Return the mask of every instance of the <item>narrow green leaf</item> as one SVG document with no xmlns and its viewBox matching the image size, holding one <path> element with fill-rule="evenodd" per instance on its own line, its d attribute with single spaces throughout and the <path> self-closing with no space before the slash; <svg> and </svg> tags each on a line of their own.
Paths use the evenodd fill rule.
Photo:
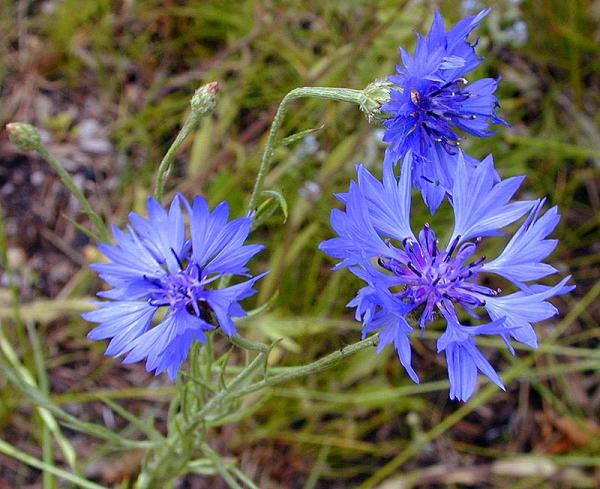
<svg viewBox="0 0 600 489">
<path fill-rule="evenodd" d="M 288 203 L 280 192 L 273 190 L 265 190 L 260 193 L 267 196 L 267 199 L 260 204 L 256 211 L 256 215 L 253 222 L 253 229 L 257 228 L 271 216 L 272 216 L 279 207 L 281 209 L 284 216 L 284 224 L 287 220 L 288 216 Z"/>
<path fill-rule="evenodd" d="M 43 446 L 44 462 L 53 462 L 53 454 L 50 434 L 52 434 L 61 449 L 66 460 L 70 467 L 76 470 L 76 451 L 68 440 L 62 433 L 58 424 L 53 416 L 46 410 L 42 408 L 38 408 L 38 412 L 44 424 L 44 430 L 43 434 L 44 441 Z M 27 322 L 26 325 L 32 348 L 38 381 L 39 389 L 47 396 L 49 392 L 49 385 L 42 348 L 42 344 L 36 328 L 31 322 Z M 54 482 L 47 480 L 47 485 L 54 488 Z"/>
<path fill-rule="evenodd" d="M 97 397 L 111 409 L 141 431 L 147 435 L 149 439 L 159 442 L 165 439 L 160 432 L 154 428 L 153 423 L 146 421 L 140 419 L 117 403 L 104 396 L 100 395 Z"/>
<path fill-rule="evenodd" d="M 46 409 L 55 416 L 61 419 L 63 423 L 71 428 L 108 441 L 118 446 L 133 448 L 146 448 L 153 446 L 153 442 L 132 440 L 125 438 L 114 432 L 102 426 L 92 423 L 82 421 L 63 410 L 49 400 L 40 390 L 24 381 L 11 367 L 0 354 L 0 369 L 10 383 L 24 394 L 35 405 Z"/>
<path fill-rule="evenodd" d="M 290 145 L 298 141 L 303 139 L 310 134 L 316 133 L 324 128 L 326 124 L 322 124 L 315 128 L 304 130 L 284 138 L 283 138 L 276 142 L 275 147 L 282 147 Z"/>
<path fill-rule="evenodd" d="M 283 195 L 279 192 L 274 190 L 265 190 L 260 193 L 264 194 L 273 198 L 278 202 L 286 221 L 288 217 L 288 205 L 286 200 Z"/>
<path fill-rule="evenodd" d="M 96 234 L 92 231 L 86 228 L 77 222 L 72 218 L 65 213 L 61 213 L 62 217 L 66 220 L 81 232 L 87 236 L 93 241 L 97 243 L 102 242 L 102 240 L 99 235 Z"/>
<path fill-rule="evenodd" d="M 53 474 L 65 480 L 73 483 L 85 489 L 105 489 L 105 487 L 85 479 L 49 464 L 42 461 L 20 450 L 6 442 L 0 439 L 0 452 L 30 466 Z"/>
<path fill-rule="evenodd" d="M 230 488 L 235 489 L 243 489 L 234 478 L 230 473 L 230 466 L 223 460 L 219 454 L 212 450 L 212 448 L 205 443 L 201 443 L 201 448 L 207 458 L 211 460 L 214 465 L 216 469 L 223 478 Z"/>
</svg>

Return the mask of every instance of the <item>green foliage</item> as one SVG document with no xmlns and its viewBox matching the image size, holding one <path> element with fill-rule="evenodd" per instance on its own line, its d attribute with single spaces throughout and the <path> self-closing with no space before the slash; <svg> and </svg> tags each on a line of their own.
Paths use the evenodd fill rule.
<svg viewBox="0 0 600 489">
<path fill-rule="evenodd" d="M 545 196 L 561 208 L 560 245 L 554 255 L 556 263 L 572 272 L 578 289 L 559 306 L 568 314 L 540 328 L 546 338 L 538 352 L 496 358 L 510 391 L 506 395 L 486 386 L 469 405 L 447 406 L 445 369 L 433 365 L 430 336 L 417 343 L 416 355 L 423 359 L 423 383 L 412 385 L 391 353 L 360 352 L 329 370 L 299 381 L 293 379 L 243 397 L 227 396 L 205 408 L 218 388 L 250 389 L 268 375 L 289 375 L 286 365 L 306 364 L 358 340 L 360 329 L 345 307 L 359 283 L 349 272 L 330 273 L 331 261 L 315 248 L 320 241 L 330 236 L 329 211 L 336 203 L 333 192 L 344 191 L 358 161 L 377 166 L 383 152 L 375 132 L 354 105 L 310 99 L 295 99 L 282 123 L 273 162 L 257 200 L 260 222 L 252 238 L 268 247 L 254 267 L 273 270 L 259 285 L 256 307 L 269 301 L 269 310 L 240 322 L 241 334 L 255 341 L 275 342 L 269 355 L 254 353 L 261 360 L 242 376 L 248 359 L 219 336 L 196 359 L 194 380 L 174 387 L 165 378 L 151 379 L 139 365 L 126 369 L 101 355 L 102 345 L 85 341 L 86 326 L 79 317 L 97 287 L 83 265 L 57 297 L 22 297 L 17 282 L 25 272 L 10 265 L 5 231 L 0 232 L 2 264 L 6 278 L 0 290 L 0 426 L 5 440 L 15 425 L 27 431 L 11 445 L 0 440 L 0 452 L 45 473 L 45 487 L 56 487 L 60 478 L 79 484 L 100 459 L 130 455 L 136 460 L 120 479 L 125 487 L 134 482 L 140 463 L 134 456 L 147 447 L 159 450 L 141 464 L 159 471 L 164 436 L 198 425 L 206 440 L 193 446 L 178 446 L 192 460 L 182 466 L 169 466 L 161 476 L 186 473 L 223 477 L 233 487 L 253 487 L 244 470 L 260 475 L 265 487 L 280 487 L 301 480 L 309 487 L 372 487 L 390 475 L 401 484 L 423 486 L 431 454 L 451 454 L 451 461 L 497 467 L 482 484 L 503 488 L 520 477 L 493 464 L 508 457 L 524 457 L 535 444 L 544 457 L 524 459 L 523 487 L 544 483 L 534 462 L 542 460 L 556 470 L 570 465 L 565 484 L 593 485 L 600 447 L 596 437 L 585 437 L 556 455 L 551 441 L 566 434 L 558 420 L 568 420 L 583 433 L 598 414 L 598 324 L 600 212 L 600 51 L 592 1 L 533 0 L 515 8 L 515 2 L 497 2 L 481 44 L 487 55 L 481 72 L 504 77 L 499 96 L 512 129 L 500 129 L 494 138 L 469 141 L 469 152 L 480 157 L 492 151 L 503 176 L 527 172 L 526 193 Z M 0 3 L 0 74 L 0 120 L 10 120 L 27 106 L 14 89 L 37 77 L 51 82 L 55 106 L 52 119 L 32 121 L 48 129 L 61 120 L 63 99 L 93 100 L 124 164 L 113 166 L 106 177 L 119 179 L 117 189 L 103 205 L 108 222 L 118 224 L 151 192 L 159 162 L 189 114 L 189 101 L 197 86 L 218 79 L 222 91 L 215 111 L 195 127 L 173 160 L 166 192 L 205 193 L 212 204 L 227 198 L 237 216 L 245 213 L 271 120 L 284 95 L 297 86 L 338 86 L 359 89 L 393 71 L 399 45 L 412 46 L 414 30 L 422 31 L 431 18 L 430 4 L 394 0 L 261 2 L 257 1 L 149 0 L 134 2 L 64 0 L 46 13 L 36 3 L 18 15 L 17 2 Z M 527 23 L 528 40 L 520 45 L 508 31 L 517 19 Z M 450 213 L 443 209 L 433 218 L 437 226 L 449 230 Z M 460 15 L 454 2 L 443 2 L 442 11 L 454 22 Z M 421 224 L 432 219 L 423 205 L 415 219 Z M 498 413 L 520 402 L 510 412 L 512 427 Z M 98 196 L 89 195 L 93 205 L 106 195 L 99 182 Z M 171 400 L 170 425 L 165 427 L 166 400 Z M 313 132 L 319 147 L 310 148 L 305 137 Z M 210 411 L 212 417 L 189 423 L 197 414 Z M 539 440 L 541 428 L 552 431 L 549 440 Z M 36 423 L 25 406 L 35 406 Z M 70 122 L 60 126 L 67 138 Z M 78 224 L 93 227 L 79 215 Z M 71 384 L 60 383 L 65 371 Z"/>
</svg>

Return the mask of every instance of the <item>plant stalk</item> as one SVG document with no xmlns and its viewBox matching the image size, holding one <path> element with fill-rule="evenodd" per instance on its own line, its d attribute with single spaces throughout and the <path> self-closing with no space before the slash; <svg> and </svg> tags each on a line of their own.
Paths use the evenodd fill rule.
<svg viewBox="0 0 600 489">
<path fill-rule="evenodd" d="M 353 103 L 360 106 L 364 101 L 365 96 L 362 90 L 344 88 L 324 87 L 300 87 L 292 90 L 284 97 L 279 106 L 273 120 L 269 133 L 267 141 L 261 160 L 260 166 L 252 193 L 250 197 L 247 210 L 250 212 L 256 208 L 259 194 L 262 190 L 263 185 L 272 163 L 277 140 L 277 134 L 281 126 L 290 104 L 294 100 L 301 98 L 309 97 L 332 100 Z"/>
<path fill-rule="evenodd" d="M 43 144 L 35 149 L 39 155 L 50 165 L 59 176 L 63 183 L 78 201 L 81 206 L 83 211 L 88 217 L 94 226 L 97 232 L 95 236 L 97 241 L 106 242 L 110 241 L 110 236 L 106 226 L 102 219 L 92 208 L 88 200 L 76 184 L 71 176 L 62 165 L 48 150 Z"/>
<path fill-rule="evenodd" d="M 149 465 L 143 468 L 135 484 L 135 489 L 152 489 L 163 487 L 165 483 L 178 475 L 177 471 L 186 466 L 188 462 L 185 457 L 192 457 L 193 450 L 186 450 L 186 442 L 196 435 L 197 430 L 207 418 L 209 414 L 224 403 L 241 397 L 264 388 L 273 386 L 331 368 L 346 358 L 377 344 L 380 335 L 376 334 L 368 338 L 345 347 L 309 364 L 293 368 L 287 371 L 262 380 L 244 387 L 245 381 L 252 376 L 266 359 L 266 352 L 260 352 L 231 382 L 227 387 L 212 397 L 198 413 L 186 420 L 181 419 L 180 427 L 160 446 L 156 448 Z"/>
<path fill-rule="evenodd" d="M 180 147 L 188 136 L 197 129 L 201 119 L 215 108 L 216 96 L 219 90 L 219 86 L 217 82 L 213 82 L 199 88 L 194 95 L 191 101 L 191 112 L 177 136 L 160 163 L 157 173 L 156 185 L 154 195 L 158 201 L 163 201 L 165 185 L 171 170 L 173 161 Z"/>
</svg>

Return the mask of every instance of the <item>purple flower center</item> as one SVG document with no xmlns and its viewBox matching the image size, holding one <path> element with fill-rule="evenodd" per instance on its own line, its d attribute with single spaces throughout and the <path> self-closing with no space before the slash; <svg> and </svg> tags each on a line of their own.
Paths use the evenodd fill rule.
<svg viewBox="0 0 600 489">
<path fill-rule="evenodd" d="M 144 276 L 144 279 L 154 287 L 149 290 L 147 296 L 149 304 L 156 307 L 169 306 L 173 308 L 186 308 L 188 312 L 204 319 L 207 319 L 207 314 L 210 309 L 205 299 L 206 291 L 205 286 L 217 278 L 218 276 L 211 278 L 203 277 L 202 271 L 198 265 L 190 263 L 184 268 L 180 262 L 181 271 L 174 273 L 167 273 L 159 278 Z"/>
<path fill-rule="evenodd" d="M 380 260 L 381 265 L 395 274 L 402 289 L 396 293 L 397 297 L 417 307 L 424 304 L 424 311 L 421 317 L 420 326 L 423 327 L 433 319 L 435 307 L 439 308 L 447 301 L 460 304 L 468 311 L 485 304 L 483 296 L 496 296 L 498 292 L 476 283 L 477 276 L 486 258 L 482 257 L 467 264 L 465 263 L 476 251 L 477 243 L 467 242 L 458 246 L 459 236 L 444 250 L 439 250 L 436 235 L 426 224 L 419 236 L 419 241 L 404 240 L 404 260 Z"/>
<path fill-rule="evenodd" d="M 421 86 L 404 87 L 410 99 L 411 115 L 415 120 L 415 129 L 419 126 L 424 132 L 422 138 L 431 138 L 436 141 L 442 143 L 447 151 L 454 153 L 459 137 L 452 128 L 456 123 L 457 119 L 473 119 L 477 116 L 463 113 L 461 104 L 470 97 L 470 93 L 464 88 L 468 81 L 462 77 L 444 84 L 429 81 L 415 84 Z"/>
</svg>

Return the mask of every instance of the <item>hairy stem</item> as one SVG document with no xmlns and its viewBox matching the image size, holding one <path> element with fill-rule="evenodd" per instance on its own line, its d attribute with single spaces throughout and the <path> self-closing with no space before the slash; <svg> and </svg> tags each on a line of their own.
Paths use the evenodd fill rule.
<svg viewBox="0 0 600 489">
<path fill-rule="evenodd" d="M 265 352 L 269 352 L 270 348 L 269 346 L 263 343 L 251 341 L 241 336 L 236 334 L 229 338 L 231 343 L 243 349 L 253 351 Z"/>
<path fill-rule="evenodd" d="M 293 368 L 288 371 L 266 378 L 261 381 L 246 387 L 235 393 L 235 397 L 241 397 L 264 388 L 273 386 L 298 378 L 303 377 L 326 370 L 334 366 L 344 359 L 366 349 L 377 345 L 379 335 L 375 334 L 369 338 L 347 346 L 324 357 L 309 364 Z"/>
<path fill-rule="evenodd" d="M 97 233 L 96 237 L 97 241 L 101 241 L 108 242 L 110 238 L 106 225 L 102 219 L 92 208 L 89 202 L 82 192 L 77 186 L 71 176 L 57 159 L 49 152 L 45 146 L 41 145 L 36 148 L 37 153 L 56 171 L 63 183 L 79 202 L 84 212 L 88 217 L 96 229 Z"/>
<path fill-rule="evenodd" d="M 173 161 L 177 152 L 184 141 L 198 126 L 201 119 L 208 114 L 215 108 L 216 96 L 219 90 L 219 86 L 217 82 L 211 82 L 197 89 L 190 102 L 191 108 L 191 112 L 177 136 L 160 163 L 157 174 L 155 192 L 155 196 L 158 201 L 162 201 L 166 181 L 170 173 Z"/>
<path fill-rule="evenodd" d="M 157 174 L 156 185 L 154 195 L 158 201 L 163 201 L 165 185 L 171 170 L 172 163 L 180 147 L 187 137 L 197 128 L 202 116 L 202 114 L 192 111 L 175 139 L 160 163 Z"/>
<path fill-rule="evenodd" d="M 289 105 L 292 101 L 300 98 L 309 97 L 332 100 L 347 102 L 361 105 L 364 99 L 364 94 L 362 90 L 343 88 L 319 87 L 300 87 L 292 90 L 284 97 L 278 108 L 272 123 L 253 190 L 248 205 L 248 212 L 252 211 L 256 208 L 259 195 L 262 190 L 263 185 L 272 163 L 277 140 L 277 135 L 288 109 Z"/>
<path fill-rule="evenodd" d="M 150 489 L 163 487 L 164 483 L 179 475 L 178 470 L 185 467 L 194 450 L 185 450 L 186 442 L 196 435 L 198 429 L 211 413 L 226 402 L 231 401 L 264 388 L 273 386 L 331 368 L 346 358 L 377 344 L 379 338 L 377 334 L 366 339 L 342 348 L 310 364 L 292 368 L 282 373 L 269 377 L 250 385 L 245 385 L 246 381 L 257 371 L 266 358 L 266 352 L 260 352 L 230 383 L 227 387 L 213 396 L 200 411 L 186 420 L 182 419 L 179 429 L 173 432 L 163 444 L 155 449 L 151 461 L 142 471 L 135 485 L 135 489 Z"/>
</svg>

